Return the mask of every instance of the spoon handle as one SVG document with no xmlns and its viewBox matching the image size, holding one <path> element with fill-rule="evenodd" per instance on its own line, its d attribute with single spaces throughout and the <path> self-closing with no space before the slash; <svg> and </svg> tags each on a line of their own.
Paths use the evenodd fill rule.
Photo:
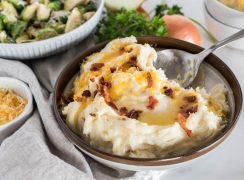
<svg viewBox="0 0 244 180">
<path fill-rule="evenodd" d="M 203 51 L 197 55 L 199 57 L 200 63 L 211 53 L 216 50 L 226 45 L 231 42 L 239 39 L 243 37 L 244 37 L 244 29 L 242 30 L 241 30 L 238 32 L 232 35 L 221 41 L 220 41 L 214 45 L 213 45 L 209 48 Z"/>
</svg>

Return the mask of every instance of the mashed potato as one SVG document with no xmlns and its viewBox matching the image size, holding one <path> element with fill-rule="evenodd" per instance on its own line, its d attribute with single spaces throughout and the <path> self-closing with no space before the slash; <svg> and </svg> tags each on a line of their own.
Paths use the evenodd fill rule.
<svg viewBox="0 0 244 180">
<path fill-rule="evenodd" d="M 74 89 L 73 101 L 63 108 L 63 113 L 66 117 L 68 126 L 79 135 L 88 140 L 94 146 L 102 150 L 123 156 L 146 158 L 163 157 L 167 157 L 187 152 L 196 147 L 208 141 L 218 134 L 224 126 L 225 122 L 224 118 L 228 110 L 228 106 L 225 98 L 226 90 L 224 86 L 220 85 L 214 87 L 212 91 L 208 93 L 203 89 L 183 89 L 177 82 L 168 80 L 163 71 L 154 69 L 153 62 L 157 57 L 156 51 L 147 44 L 137 44 L 134 37 L 112 40 L 102 51 L 89 56 L 81 66 L 81 73 L 74 83 Z"/>
</svg>

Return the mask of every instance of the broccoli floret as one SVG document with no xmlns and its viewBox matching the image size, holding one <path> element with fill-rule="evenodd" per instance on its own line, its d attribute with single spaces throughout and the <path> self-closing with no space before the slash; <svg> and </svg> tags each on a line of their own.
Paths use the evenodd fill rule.
<svg viewBox="0 0 244 180">
<path fill-rule="evenodd" d="M 9 33 L 14 39 L 20 35 L 26 28 L 27 26 L 27 22 L 18 20 L 15 22 L 13 22 L 7 25 L 6 28 L 6 29 Z"/>
<path fill-rule="evenodd" d="M 15 41 L 10 37 L 9 37 L 5 31 L 0 31 L 0 43 L 14 43 Z"/>
<path fill-rule="evenodd" d="M 86 6 L 85 4 L 85 8 L 86 12 L 95 11 L 96 11 L 97 7 L 96 8 L 96 3 L 92 1 L 90 1 Z"/>
<path fill-rule="evenodd" d="M 47 39 L 58 35 L 58 34 L 54 29 L 50 28 L 43 28 L 45 29 L 41 29 L 38 31 L 36 39 L 39 40 Z"/>
<path fill-rule="evenodd" d="M 62 6 L 62 5 L 61 1 L 57 0 L 54 1 L 48 4 L 48 7 L 53 10 L 56 11 L 61 10 Z"/>
<path fill-rule="evenodd" d="M 55 20 L 60 22 L 64 24 L 66 24 L 68 17 L 70 14 L 70 13 L 71 12 L 62 10 L 60 11 L 53 11 L 51 17 L 52 20 Z"/>
<path fill-rule="evenodd" d="M 6 11 L 2 11 L 1 13 L 0 11 L 0 18 L 1 18 L 4 25 L 7 24 L 9 24 L 18 20 L 17 19 L 12 13 Z"/>
<path fill-rule="evenodd" d="M 26 7 L 27 3 L 26 1 L 20 0 L 8 0 L 8 3 L 9 1 L 12 5 L 13 3 L 13 5 L 18 12 L 20 12 Z"/>
<path fill-rule="evenodd" d="M 12 14 L 16 17 L 18 17 L 18 13 L 12 4 L 6 1 L 2 1 L 1 3 L 0 1 L 0 10 L 5 11 Z"/>
<path fill-rule="evenodd" d="M 46 25 L 47 28 L 51 28 L 55 30 L 58 34 L 63 34 L 65 30 L 65 24 L 64 24 L 61 22 L 53 20 L 50 20 Z"/>
<path fill-rule="evenodd" d="M 0 31 L 4 30 L 4 25 L 2 19 L 0 17 Z"/>
</svg>

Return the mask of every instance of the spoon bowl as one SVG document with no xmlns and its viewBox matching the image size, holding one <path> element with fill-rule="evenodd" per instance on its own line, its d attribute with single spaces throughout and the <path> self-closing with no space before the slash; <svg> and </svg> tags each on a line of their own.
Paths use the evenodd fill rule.
<svg viewBox="0 0 244 180">
<path fill-rule="evenodd" d="M 202 62 L 209 54 L 233 41 L 237 40 L 243 37 L 244 37 L 244 29 L 219 42 L 207 49 L 197 54 L 192 54 L 185 51 L 180 50 L 176 49 L 168 49 L 160 51 L 157 51 L 158 58 L 157 59 L 154 63 L 154 65 L 156 69 L 160 69 L 160 68 L 164 70 L 166 75 L 169 79 L 175 80 L 183 87 L 188 87 L 194 80 L 198 72 L 199 68 L 199 67 Z"/>
</svg>

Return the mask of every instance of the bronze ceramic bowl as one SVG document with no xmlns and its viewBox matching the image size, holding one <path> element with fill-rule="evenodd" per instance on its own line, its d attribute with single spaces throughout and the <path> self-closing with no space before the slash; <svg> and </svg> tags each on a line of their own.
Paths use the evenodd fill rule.
<svg viewBox="0 0 244 180">
<path fill-rule="evenodd" d="M 217 83 L 224 83 L 228 90 L 228 101 L 230 108 L 227 125 L 219 135 L 203 146 L 196 148 L 189 153 L 174 157 L 168 158 L 137 158 L 123 157 L 101 151 L 91 146 L 85 141 L 69 129 L 65 122 L 65 119 L 62 115 L 58 105 L 61 97 L 65 89 L 72 79 L 76 76 L 80 69 L 80 65 L 85 57 L 101 50 L 107 43 L 102 43 L 80 54 L 73 59 L 69 65 L 63 70 L 58 79 L 55 86 L 54 101 L 54 110 L 58 124 L 67 138 L 78 148 L 83 152 L 98 161 L 108 166 L 118 168 L 130 170 L 162 169 L 166 169 L 172 167 L 180 166 L 209 152 L 226 139 L 236 125 L 242 106 L 242 94 L 240 86 L 235 76 L 226 64 L 213 54 L 209 55 L 201 67 L 203 74 L 205 74 L 202 78 L 199 74 L 199 81 L 204 82 L 204 87 L 208 89 Z M 175 49 L 179 49 L 193 53 L 198 53 L 204 49 L 200 47 L 183 41 L 165 37 L 158 37 L 148 36 L 146 37 L 137 37 L 138 42 L 143 44 L 147 43 L 156 48 L 163 49 L 171 48 Z"/>
</svg>

